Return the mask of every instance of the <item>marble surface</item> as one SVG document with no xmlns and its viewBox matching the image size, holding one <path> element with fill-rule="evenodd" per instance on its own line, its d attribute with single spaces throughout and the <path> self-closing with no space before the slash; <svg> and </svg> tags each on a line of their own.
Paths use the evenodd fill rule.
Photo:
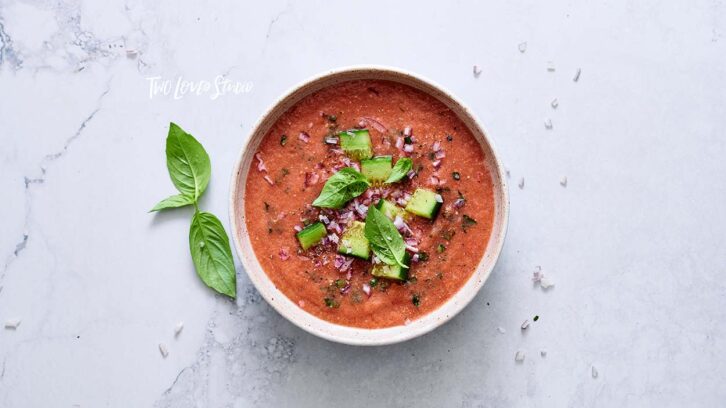
<svg viewBox="0 0 726 408">
<path fill-rule="evenodd" d="M 180 2 L 0 0 L 0 186 L 4 206 L 0 224 L 0 323 L 21 319 L 17 329 L 0 327 L 0 407 L 158 407 L 339 406 L 354 407 L 603 406 L 717 406 L 726 399 L 723 359 L 726 354 L 726 134 L 726 9 L 722 0 L 661 1 L 513 1 L 496 4 L 421 2 L 395 5 L 371 0 L 340 8 L 329 2 Z M 227 221 L 228 175 L 251 126 L 270 103 L 292 85 L 329 68 L 368 62 L 410 69 L 443 85 L 469 104 L 487 127 L 511 176 L 511 222 L 504 251 L 490 280 L 470 306 L 446 326 L 418 339 L 389 347 L 359 348 L 333 344 L 306 334 L 279 316 L 261 299 L 238 264 L 238 301 L 213 295 L 196 278 L 187 249 L 188 209 L 151 216 L 147 209 L 173 191 L 164 166 L 164 139 L 169 121 L 175 121 L 199 138 L 212 156 L 213 178 L 201 205 Z M 219 75 L 241 86 L 245 93 L 165 95 L 163 81 L 214 81 Z M 531 274 L 538 264 L 557 286 L 546 292 L 532 285 Z M 519 325 L 536 314 L 541 318 L 524 332 Z M 159 343 L 168 345 L 168 358 L 160 356 Z M 150 95 L 151 78 L 157 77 L 157 93 Z M 185 329 L 176 337 L 173 328 L 181 320 Z M 518 349 L 526 354 L 523 363 L 514 362 Z M 471 74 L 474 63 L 482 67 L 479 78 Z"/>
</svg>

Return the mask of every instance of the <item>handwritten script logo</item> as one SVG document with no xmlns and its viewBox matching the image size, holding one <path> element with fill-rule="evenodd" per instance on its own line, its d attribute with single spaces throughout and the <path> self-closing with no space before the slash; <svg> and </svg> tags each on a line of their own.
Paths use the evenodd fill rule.
<svg viewBox="0 0 726 408">
<path fill-rule="evenodd" d="M 251 92 L 254 86 L 253 82 L 247 81 L 233 81 L 227 78 L 223 75 L 217 75 L 212 81 L 206 80 L 193 81 L 184 79 L 181 75 L 174 80 L 159 76 L 149 77 L 146 78 L 149 85 L 149 98 L 153 99 L 156 97 L 171 97 L 175 100 L 179 100 L 188 95 L 195 96 L 208 96 L 212 101 L 224 96 L 246 94 Z"/>
</svg>

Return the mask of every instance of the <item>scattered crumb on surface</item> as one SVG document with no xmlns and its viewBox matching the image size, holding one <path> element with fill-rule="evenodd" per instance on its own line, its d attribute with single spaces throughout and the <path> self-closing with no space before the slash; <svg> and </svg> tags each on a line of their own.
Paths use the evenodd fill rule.
<svg viewBox="0 0 726 408">
<path fill-rule="evenodd" d="M 576 71 L 575 76 L 573 78 L 573 82 L 578 82 L 580 77 L 581 71 L 581 70 L 579 67 Z"/>
<path fill-rule="evenodd" d="M 552 100 L 551 103 L 552 108 L 555 109 L 558 107 L 559 103 L 557 98 L 556 98 Z"/>
<path fill-rule="evenodd" d="M 17 329 L 20 325 L 21 323 L 21 319 L 12 319 L 6 320 L 4 325 L 5 329 L 9 329 L 13 330 Z"/>
<path fill-rule="evenodd" d="M 518 45 L 519 52 L 524 53 L 526 51 L 527 47 L 527 42 L 523 42 Z"/>
<path fill-rule="evenodd" d="M 563 176 L 560 181 L 560 185 L 563 187 L 567 187 L 567 184 L 568 180 L 566 176 Z"/>
<path fill-rule="evenodd" d="M 163 343 L 159 343 L 159 350 L 163 358 L 165 358 L 168 356 L 169 352 L 167 346 Z"/>
<path fill-rule="evenodd" d="M 179 321 L 176 325 L 174 331 L 175 337 L 179 335 L 182 331 L 184 327 L 184 323 L 181 321 Z"/>
<path fill-rule="evenodd" d="M 541 358 L 542 356 L 543 358 L 547 356 L 547 351 L 543 349 L 543 350 L 540 351 Z"/>
<path fill-rule="evenodd" d="M 553 125 L 551 119 L 550 120 L 549 118 L 544 121 L 544 125 L 546 129 L 552 129 L 553 127 Z"/>
<path fill-rule="evenodd" d="M 549 288 L 554 286 L 554 283 L 548 278 L 543 276 L 539 282 L 540 286 L 545 290 L 549 289 Z"/>
<path fill-rule="evenodd" d="M 515 355 L 515 361 L 518 362 L 523 362 L 525 358 L 525 354 L 523 351 L 519 350 L 518 350 Z"/>
<path fill-rule="evenodd" d="M 528 319 L 526 320 L 522 323 L 521 328 L 522 330 L 526 330 L 529 326 L 530 323 Z"/>
<path fill-rule="evenodd" d="M 474 65 L 473 68 L 473 73 L 474 77 L 478 78 L 482 71 L 480 67 L 478 65 Z"/>
<path fill-rule="evenodd" d="M 549 72 L 553 72 L 555 71 L 555 67 L 553 62 L 551 61 L 550 60 L 547 64 L 547 69 Z"/>
<path fill-rule="evenodd" d="M 502 327 L 501 326 L 497 328 L 498 332 L 502 334 L 506 333 L 506 330 Z"/>
<path fill-rule="evenodd" d="M 521 189 L 523 189 L 525 184 L 525 179 L 522 177 L 519 182 L 518 187 Z"/>
<path fill-rule="evenodd" d="M 598 372 L 595 366 L 592 366 L 591 371 L 592 378 L 598 378 L 599 373 Z"/>
<path fill-rule="evenodd" d="M 510 178 L 510 170 L 505 168 L 505 173 L 507 178 Z M 0 289 L 1 291 L 1 286 Z"/>
</svg>

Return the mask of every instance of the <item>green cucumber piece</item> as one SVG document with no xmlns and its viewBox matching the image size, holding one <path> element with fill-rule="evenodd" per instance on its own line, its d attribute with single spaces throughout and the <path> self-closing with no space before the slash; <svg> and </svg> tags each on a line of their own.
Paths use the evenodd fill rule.
<svg viewBox="0 0 726 408">
<path fill-rule="evenodd" d="M 364 129 L 352 129 L 354 130 L 349 130 L 339 133 L 340 145 L 347 155 L 355 160 L 362 160 L 371 158 L 373 154 L 372 145 L 368 130 Z"/>
<path fill-rule="evenodd" d="M 304 250 L 306 250 L 311 247 L 318 244 L 327 233 L 325 226 L 321 222 L 317 222 L 306 227 L 297 233 L 296 236 L 301 245 Z"/>
<path fill-rule="evenodd" d="M 388 265 L 383 263 L 375 264 L 371 270 L 371 276 L 386 278 L 395 280 L 404 281 L 408 278 L 408 271 L 410 268 L 410 262 L 411 258 L 410 254 L 406 252 L 403 259 L 403 263 L 409 268 L 405 268 L 400 265 Z"/>
<path fill-rule="evenodd" d="M 422 188 L 417 188 L 412 197 L 405 208 L 405 210 L 413 214 L 429 219 L 435 218 L 439 211 L 443 203 L 443 199 L 440 194 L 438 194 L 430 190 Z"/>
<path fill-rule="evenodd" d="M 369 242 L 364 233 L 365 227 L 365 223 L 358 221 L 353 221 L 343 233 L 339 242 L 338 253 L 357 257 L 363 259 L 369 259 L 370 255 L 370 249 Z"/>
<path fill-rule="evenodd" d="M 407 214 L 405 210 L 388 200 L 384 199 L 380 199 L 375 206 L 378 209 L 386 216 L 390 219 L 394 221 L 396 216 L 400 216 L 403 220 L 407 218 Z"/>
<path fill-rule="evenodd" d="M 361 173 L 372 183 L 382 183 L 388 179 L 392 171 L 392 156 L 379 156 L 369 159 L 365 159 L 361 160 Z"/>
</svg>

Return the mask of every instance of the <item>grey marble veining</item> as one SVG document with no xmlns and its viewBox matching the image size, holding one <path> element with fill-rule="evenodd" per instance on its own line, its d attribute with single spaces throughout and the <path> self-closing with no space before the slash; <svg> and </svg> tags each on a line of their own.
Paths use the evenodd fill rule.
<svg viewBox="0 0 726 408">
<path fill-rule="evenodd" d="M 394 407 L 585 406 L 718 406 L 726 397 L 722 360 L 726 352 L 726 242 L 726 138 L 726 47 L 726 10 L 721 0 L 686 2 L 509 2 L 505 4 L 357 2 L 343 7 L 324 2 L 242 2 L 30 1 L 0 0 L 0 186 L 4 205 L 0 225 L 0 324 L 20 319 L 16 329 L 0 327 L 0 407 L 113 407 L 390 406 Z M 188 209 L 153 215 L 147 209 L 173 191 L 164 165 L 164 141 L 169 120 L 176 122 L 199 138 L 212 157 L 213 177 L 201 206 L 227 220 L 228 176 L 253 122 L 283 91 L 320 71 L 351 64 L 384 64 L 408 69 L 444 85 L 473 109 L 492 137 L 511 176 L 511 222 L 503 254 L 490 280 L 468 308 L 436 332 L 402 344 L 372 348 L 343 346 L 312 337 L 281 318 L 259 296 L 238 264 L 238 299 L 232 302 L 207 290 L 196 278 L 187 249 Z M 150 94 L 150 79 L 170 82 L 227 80 L 251 85 L 247 92 L 212 98 L 212 94 Z M 547 292 L 533 285 L 530 278 L 537 265 L 556 285 Z M 524 331 L 519 326 L 536 314 L 541 317 Z M 158 350 L 161 342 L 170 350 L 165 359 Z M 525 353 L 524 362 L 514 362 L 517 350 Z M 178 321 L 185 322 L 182 333 L 173 333 Z"/>
</svg>

